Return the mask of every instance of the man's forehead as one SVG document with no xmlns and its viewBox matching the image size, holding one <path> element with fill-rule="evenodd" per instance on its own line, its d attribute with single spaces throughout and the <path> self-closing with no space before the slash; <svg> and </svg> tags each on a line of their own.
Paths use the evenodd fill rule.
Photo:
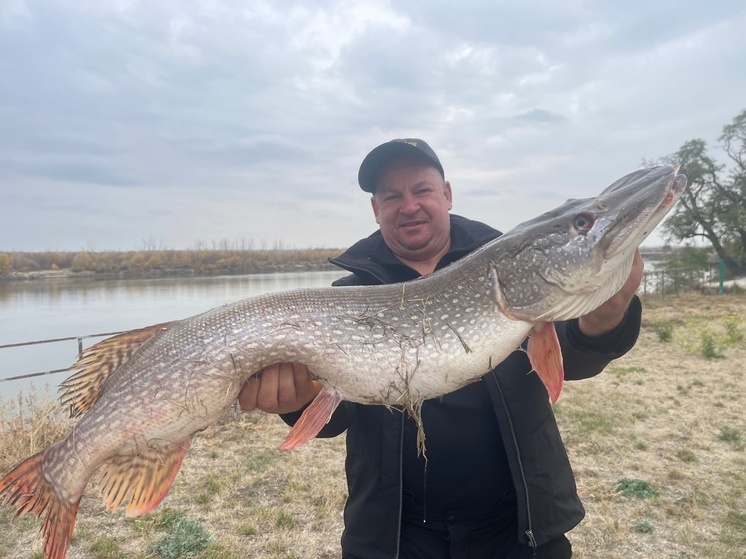
<svg viewBox="0 0 746 559">
<path fill-rule="evenodd" d="M 418 158 L 397 158 L 396 160 L 392 160 L 379 174 L 377 181 L 376 191 L 406 188 L 425 184 L 442 185 L 444 181 L 436 167 Z"/>
</svg>

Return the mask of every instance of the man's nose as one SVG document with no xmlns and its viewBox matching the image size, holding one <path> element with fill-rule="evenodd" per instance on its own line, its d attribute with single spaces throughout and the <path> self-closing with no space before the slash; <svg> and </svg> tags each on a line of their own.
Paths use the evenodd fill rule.
<svg viewBox="0 0 746 559">
<path fill-rule="evenodd" d="M 405 193 L 402 198 L 402 204 L 400 210 L 405 213 L 414 213 L 418 211 L 420 206 L 419 201 L 417 197 L 410 193 Z"/>
</svg>

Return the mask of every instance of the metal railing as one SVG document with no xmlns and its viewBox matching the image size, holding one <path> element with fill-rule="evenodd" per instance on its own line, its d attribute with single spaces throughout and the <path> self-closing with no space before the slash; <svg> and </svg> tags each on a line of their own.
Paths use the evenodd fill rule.
<svg viewBox="0 0 746 559">
<path fill-rule="evenodd" d="M 644 272 L 640 287 L 638 291 L 643 297 L 651 295 L 659 296 L 676 295 L 683 291 L 700 291 L 707 277 L 707 273 L 703 270 L 692 268 L 662 268 Z"/>
<path fill-rule="evenodd" d="M 76 340 L 78 347 L 78 356 L 83 352 L 83 340 L 93 338 L 104 338 L 123 333 L 123 331 L 116 332 L 98 333 L 79 336 L 72 336 L 46 339 L 24 342 L 5 344 L 0 344 L 0 349 L 12 348 L 69 341 Z M 68 368 L 57 369 L 23 374 L 0 378 L 0 382 L 11 381 L 43 376 L 68 371 Z"/>
</svg>

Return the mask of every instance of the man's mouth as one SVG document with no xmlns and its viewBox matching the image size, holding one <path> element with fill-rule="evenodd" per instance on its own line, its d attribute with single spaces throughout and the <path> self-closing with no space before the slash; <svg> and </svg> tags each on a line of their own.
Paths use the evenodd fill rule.
<svg viewBox="0 0 746 559">
<path fill-rule="evenodd" d="M 411 220 L 399 224 L 399 228 L 402 229 L 413 229 L 425 224 L 426 222 L 423 220 Z"/>
</svg>

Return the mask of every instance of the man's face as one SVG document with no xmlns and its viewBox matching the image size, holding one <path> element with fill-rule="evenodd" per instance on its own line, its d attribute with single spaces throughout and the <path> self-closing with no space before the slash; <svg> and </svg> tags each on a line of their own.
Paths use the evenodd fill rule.
<svg viewBox="0 0 746 559">
<path fill-rule="evenodd" d="M 452 196 L 450 184 L 442 178 L 438 170 L 417 159 L 399 159 L 393 161 L 381 172 L 372 201 L 373 210 L 385 241 L 394 254 L 404 260 L 415 261 L 425 261 L 444 254 L 450 244 L 450 226 L 449 211 L 452 207 Z"/>
</svg>

